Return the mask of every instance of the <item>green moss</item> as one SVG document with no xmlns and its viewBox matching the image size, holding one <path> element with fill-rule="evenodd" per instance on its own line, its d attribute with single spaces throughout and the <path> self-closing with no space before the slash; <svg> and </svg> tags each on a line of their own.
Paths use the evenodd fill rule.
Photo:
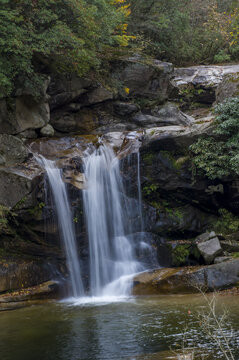
<svg viewBox="0 0 239 360">
<path fill-rule="evenodd" d="M 239 258 L 239 252 L 237 252 L 233 254 L 234 259 L 235 258 Z"/>
<path fill-rule="evenodd" d="M 186 244 L 181 244 L 183 245 L 177 245 L 172 251 L 172 262 L 174 266 L 180 266 L 185 265 L 190 254 L 190 245 Z"/>
<path fill-rule="evenodd" d="M 160 154 L 169 161 L 171 165 L 175 170 L 179 171 L 182 167 L 185 162 L 189 159 L 189 156 L 179 156 L 181 157 L 176 156 L 173 152 L 165 151 L 161 151 Z"/>
<path fill-rule="evenodd" d="M 151 152 L 147 152 L 149 153 L 145 153 L 143 156 L 143 161 L 144 161 L 146 165 L 152 165 L 153 162 L 155 157 L 155 154 Z"/>
<path fill-rule="evenodd" d="M 219 214 L 220 216 L 214 227 L 214 228 L 216 232 L 220 232 L 223 234 L 228 234 L 230 233 L 239 231 L 239 218 L 227 210 L 225 209 L 219 209 Z"/>
<path fill-rule="evenodd" d="M 28 210 L 29 214 L 34 216 L 35 217 L 39 218 L 40 217 L 42 216 L 42 210 L 45 206 L 45 203 L 41 202 L 39 203 L 34 207 Z"/>
<path fill-rule="evenodd" d="M 145 195 L 149 195 L 157 191 L 158 187 L 158 185 L 154 184 L 150 184 L 149 186 L 145 186 L 143 189 L 143 191 Z"/>
</svg>

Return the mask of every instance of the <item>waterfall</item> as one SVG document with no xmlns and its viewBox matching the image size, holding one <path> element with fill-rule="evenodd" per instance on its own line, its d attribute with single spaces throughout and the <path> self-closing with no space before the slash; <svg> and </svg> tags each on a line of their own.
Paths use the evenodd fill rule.
<svg viewBox="0 0 239 360">
<path fill-rule="evenodd" d="M 130 293 L 131 281 L 133 274 L 144 270 L 143 266 L 136 260 L 135 249 L 127 235 L 130 233 L 130 210 L 125 197 L 123 183 L 120 171 L 119 161 L 112 148 L 103 144 L 91 153 L 87 151 L 84 158 L 85 174 L 87 181 L 87 189 L 83 191 L 83 195 L 84 209 L 88 232 L 90 256 L 90 287 L 92 296 L 114 296 L 127 295 Z"/>
<path fill-rule="evenodd" d="M 77 254 L 77 250 L 75 230 L 73 220 L 73 218 L 69 202 L 66 186 L 62 179 L 61 170 L 56 167 L 54 161 L 48 160 L 43 157 L 44 156 L 39 156 L 37 159 L 40 164 L 45 168 L 54 200 L 56 211 L 60 235 L 63 243 L 66 256 L 67 264 L 69 272 L 71 285 L 72 289 L 72 295 L 75 297 L 84 296 L 84 290 L 82 281 L 81 276 L 79 260 Z"/>
</svg>

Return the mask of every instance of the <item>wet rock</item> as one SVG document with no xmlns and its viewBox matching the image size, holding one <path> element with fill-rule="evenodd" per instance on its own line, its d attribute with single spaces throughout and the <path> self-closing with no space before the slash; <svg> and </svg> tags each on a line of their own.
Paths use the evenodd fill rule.
<svg viewBox="0 0 239 360">
<path fill-rule="evenodd" d="M 19 138 L 9 135 L 4 134 L 0 134 L 0 147 L 1 165 L 4 165 L 11 166 L 25 161 L 29 155 L 29 153 L 28 149 L 24 146 L 23 142 Z"/>
<path fill-rule="evenodd" d="M 211 264 L 217 256 L 221 254 L 222 252 L 222 248 L 220 243 L 218 237 L 213 237 L 213 238 L 206 240 L 200 241 L 202 242 L 197 243 L 197 247 L 200 253 L 204 259 L 206 263 L 207 264 Z"/>
<path fill-rule="evenodd" d="M 39 285 L 34 286 L 22 289 L 18 291 L 11 292 L 3 295 L 0 295 L 0 306 L 1 306 L 6 303 L 18 302 L 43 299 L 55 298 L 58 296 L 59 292 L 59 287 L 60 283 L 56 281 L 51 280 L 46 282 Z"/>
<path fill-rule="evenodd" d="M 153 99 L 157 99 L 158 102 L 164 102 L 168 98 L 169 88 L 170 82 L 169 84 L 170 77 L 173 71 L 173 65 L 169 63 L 162 62 L 158 60 L 153 60 L 147 63 L 144 59 L 136 55 L 136 56 L 126 59 L 122 62 L 121 60 L 121 69 L 117 66 L 117 71 L 115 75 L 121 82 L 125 88 L 129 89 L 129 93 L 124 96 L 137 97 Z"/>
<path fill-rule="evenodd" d="M 57 279 L 61 276 L 59 270 L 56 265 L 49 262 L 45 262 L 34 260 L 30 261 L 24 260 L 8 261 L 0 261 L 0 294 L 8 291 L 21 289 L 36 285 L 50 280 L 54 278 Z"/>
<path fill-rule="evenodd" d="M 72 184 L 72 185 L 78 189 L 82 190 L 87 188 L 87 185 L 84 174 L 73 171 L 68 170 L 64 172 L 64 182 Z"/>
<path fill-rule="evenodd" d="M 54 136 L 54 128 L 49 124 L 46 125 L 40 129 L 40 134 L 43 136 L 50 137 Z"/>
<path fill-rule="evenodd" d="M 158 210 L 158 216 L 157 221 L 153 229 L 156 233 L 163 234 L 173 234 L 177 235 L 180 233 L 187 234 L 191 234 L 198 233 L 208 228 L 213 226 L 216 218 L 212 215 L 206 214 L 198 209 L 188 204 L 179 208 L 173 208 L 169 211 L 165 210 L 166 211 Z"/>
<path fill-rule="evenodd" d="M 41 170 L 38 168 L 31 170 L 26 170 L 22 168 L 2 168 L 0 171 L 0 189 L 1 187 L 0 196 L 0 204 L 8 208 L 12 208 L 20 202 L 21 206 L 19 204 L 17 209 L 34 207 L 37 203 L 36 194 L 39 183 L 41 179 Z"/>
<path fill-rule="evenodd" d="M 222 81 L 219 85 L 216 91 L 216 103 L 220 103 L 224 101 L 226 99 L 230 97 L 235 97 L 239 95 L 239 72 L 238 72 L 234 74 L 229 74 L 224 76 Z"/>
<path fill-rule="evenodd" d="M 238 283 L 239 279 L 239 259 L 232 260 L 209 266 L 164 269 L 160 269 L 149 272 L 142 273 L 134 277 L 134 282 L 133 295 L 170 294 L 187 293 L 198 292 L 198 287 L 203 288 L 207 291 L 219 290 L 232 287 Z"/>
</svg>

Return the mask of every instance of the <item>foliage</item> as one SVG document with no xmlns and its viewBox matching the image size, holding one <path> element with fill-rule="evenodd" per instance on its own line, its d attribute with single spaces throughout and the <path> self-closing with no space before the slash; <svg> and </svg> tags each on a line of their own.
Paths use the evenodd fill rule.
<svg viewBox="0 0 239 360">
<path fill-rule="evenodd" d="M 222 232 L 220 233 L 226 234 L 238 231 L 239 229 L 239 218 L 227 210 L 225 209 L 219 209 L 219 214 L 220 216 L 214 227 L 217 232 Z"/>
<path fill-rule="evenodd" d="M 0 0 L 0 96 L 7 96 L 12 94 L 13 90 L 20 86 L 36 95 L 40 95 L 37 91 L 41 86 L 45 78 L 44 74 L 55 72 L 67 73 L 72 72 L 82 75 L 92 68 L 97 68 L 100 64 L 99 55 L 104 51 L 106 46 L 116 47 L 120 45 L 126 46 L 128 39 L 126 31 L 128 24 L 122 25 L 128 12 L 124 5 L 124 0 L 113 2 L 109 0 L 40 0 L 36 1 L 28 0 Z"/>
<path fill-rule="evenodd" d="M 190 245 L 177 245 L 172 251 L 172 253 L 173 265 L 178 266 L 186 265 L 185 264 L 187 260 L 190 253 L 190 249 L 189 251 Z"/>
<path fill-rule="evenodd" d="M 232 41 L 233 37 L 236 37 L 237 31 L 238 14 L 239 14 L 237 2 L 229 0 L 155 0 L 148 1 L 140 0 L 131 0 L 132 15 L 130 21 L 130 28 L 133 33 L 137 35 L 141 48 L 147 53 L 163 60 L 170 61 L 179 65 L 184 65 L 192 63 L 206 63 L 227 61 L 239 54 L 231 51 L 237 43 Z"/>
<path fill-rule="evenodd" d="M 239 97 L 226 99 L 223 103 L 218 105 L 215 109 L 217 115 L 215 124 L 214 137 L 202 137 L 194 144 L 190 148 L 192 155 L 192 163 L 200 173 L 211 179 L 220 179 L 227 176 L 234 176 L 239 175 Z"/>
</svg>

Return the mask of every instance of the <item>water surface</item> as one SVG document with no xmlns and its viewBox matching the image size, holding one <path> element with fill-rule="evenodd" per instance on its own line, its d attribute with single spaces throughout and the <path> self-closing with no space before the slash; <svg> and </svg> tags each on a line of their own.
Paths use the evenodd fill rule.
<svg viewBox="0 0 239 360">
<path fill-rule="evenodd" d="M 140 355 L 140 359 L 146 359 L 147 354 L 156 353 L 167 350 L 181 343 L 184 330 L 188 326 L 186 338 L 188 345 L 195 346 L 207 350 L 214 346 L 201 332 L 200 327 L 195 319 L 198 311 L 202 311 L 206 307 L 201 295 L 194 296 L 166 296 L 123 299 L 119 302 L 115 299 L 111 302 L 107 299 L 91 303 L 84 301 L 35 305 L 16 310 L 3 312 L 0 313 L 0 349 L 1 359 L 8 360 L 94 360 L 134 359 Z M 235 331 L 233 339 L 233 345 L 236 349 L 239 344 L 239 306 L 238 297 L 225 296 L 219 298 L 219 314 L 222 307 L 226 307 L 230 312 L 225 327 L 232 325 Z"/>
</svg>

